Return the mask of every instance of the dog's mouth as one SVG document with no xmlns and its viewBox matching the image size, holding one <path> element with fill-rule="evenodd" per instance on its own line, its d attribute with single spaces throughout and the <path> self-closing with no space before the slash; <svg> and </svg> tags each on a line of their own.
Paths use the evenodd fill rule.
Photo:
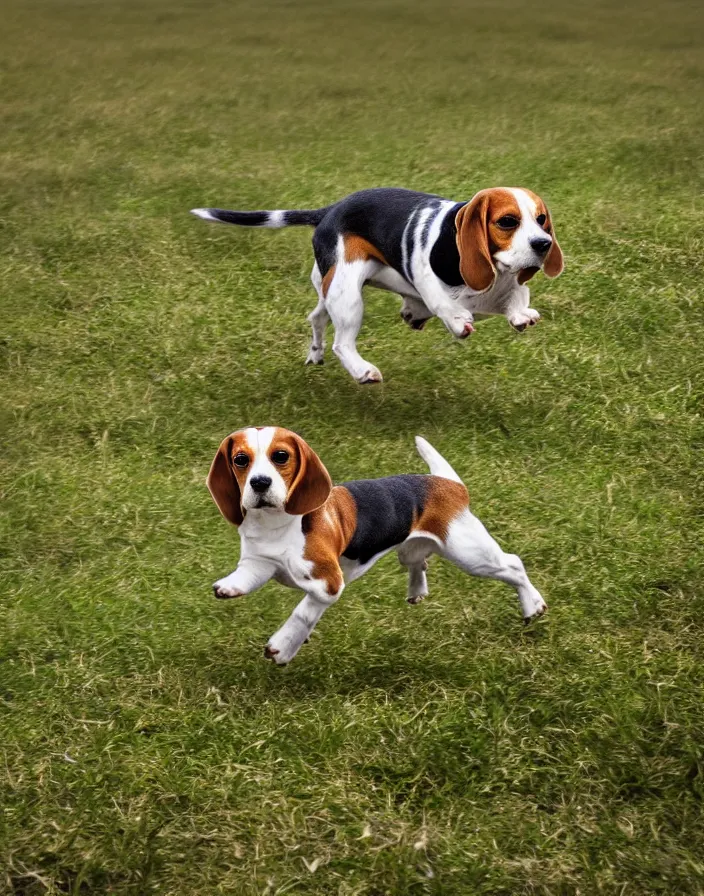
<svg viewBox="0 0 704 896">
<path fill-rule="evenodd" d="M 533 275 L 541 270 L 546 260 L 546 256 L 542 256 L 532 251 L 525 254 L 517 260 L 513 259 L 509 262 L 496 258 L 493 259 L 496 270 L 500 273 L 517 274 L 526 271 Z"/>
<path fill-rule="evenodd" d="M 265 498 L 259 498 L 255 506 L 257 509 L 262 508 L 275 508 L 276 506 L 275 504 Z"/>
</svg>

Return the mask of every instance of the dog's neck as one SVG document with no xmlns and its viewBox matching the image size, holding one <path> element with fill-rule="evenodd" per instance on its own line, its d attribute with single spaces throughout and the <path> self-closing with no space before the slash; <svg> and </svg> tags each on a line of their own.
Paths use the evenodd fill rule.
<svg viewBox="0 0 704 896">
<path fill-rule="evenodd" d="M 486 293 L 491 293 L 498 294 L 511 291 L 518 285 L 518 277 L 520 272 L 512 271 L 507 269 L 500 262 L 496 262 L 496 269 L 497 273 L 492 285 Z"/>
<path fill-rule="evenodd" d="M 476 291 L 465 285 L 460 287 L 455 287 L 454 298 L 462 304 L 463 299 L 471 305 L 472 301 L 480 301 L 487 300 L 493 302 L 500 300 L 502 296 L 512 294 L 520 285 L 518 282 L 518 274 L 515 272 L 497 269 L 497 274 L 491 286 L 486 291 Z"/>
<path fill-rule="evenodd" d="M 247 510 L 243 521 L 239 528 L 240 536 L 249 539 L 259 540 L 266 539 L 278 539 L 293 531 L 300 530 L 302 517 L 298 515 L 291 515 L 280 509 L 268 508 L 253 508 Z"/>
</svg>

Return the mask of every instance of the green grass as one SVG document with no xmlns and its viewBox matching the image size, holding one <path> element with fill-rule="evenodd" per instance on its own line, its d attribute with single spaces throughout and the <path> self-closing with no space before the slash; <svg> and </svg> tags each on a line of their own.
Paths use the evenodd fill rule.
<svg viewBox="0 0 704 896">
<path fill-rule="evenodd" d="M 704 533 L 702 303 L 704 144 L 704 10 L 687 2 L 468 3 L 168 0 L 4 0 L 0 36 L 0 304 L 2 364 L 0 707 L 0 891 L 15 894 L 294 894 L 543 894 L 704 894 Z M 299 597 L 275 584 L 240 602 L 214 602 L 209 583 L 234 568 L 238 540 L 211 502 L 203 480 L 220 438 L 240 425 L 273 423 L 297 429 L 318 450 L 336 480 L 423 470 L 412 437 L 424 433 L 466 478 L 476 512 L 507 548 L 520 553 L 551 608 L 548 617 L 524 630 L 513 592 L 435 561 L 430 568 L 431 597 L 416 609 L 406 605 L 403 571 L 389 558 L 347 591 L 294 662 L 282 671 L 263 660 L 262 647 Z M 402 325 L 394 298 L 370 289 L 360 349 L 386 376 L 381 388 L 360 388 L 333 359 L 323 368 L 306 368 L 311 256 L 308 231 L 256 232 L 209 226 L 187 215 L 192 206 L 311 208 L 364 186 L 401 185 L 461 198 L 499 184 L 529 186 L 550 203 L 568 268 L 558 281 L 535 277 L 532 304 L 544 314 L 542 326 L 520 337 L 502 319 L 482 323 L 468 344 L 455 344 L 436 320 L 421 334 Z"/>
</svg>

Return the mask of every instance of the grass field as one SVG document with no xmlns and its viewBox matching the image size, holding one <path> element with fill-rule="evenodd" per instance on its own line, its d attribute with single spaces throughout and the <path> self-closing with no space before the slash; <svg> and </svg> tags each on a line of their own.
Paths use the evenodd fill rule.
<svg viewBox="0 0 704 896">
<path fill-rule="evenodd" d="M 684 2 L 467 3 L 177 0 L 3 0 L 0 36 L 0 303 L 2 367 L 0 706 L 0 891 L 10 894 L 341 894 L 507 894 L 704 894 L 704 536 L 702 290 L 704 151 L 704 7 Z M 510 588 L 473 579 L 438 561 L 430 566 L 431 597 L 417 608 L 405 604 L 405 577 L 390 557 L 345 593 L 292 664 L 281 670 L 264 661 L 261 649 L 299 597 L 275 584 L 242 601 L 215 602 L 209 584 L 234 568 L 239 542 L 211 501 L 203 481 L 220 438 L 239 425 L 271 423 L 295 428 L 318 450 L 335 480 L 424 471 L 412 436 L 425 434 L 465 478 L 477 513 L 506 548 L 520 553 L 551 612 L 526 629 Z M 483 322 L 466 345 L 455 343 L 436 320 L 419 334 L 402 325 L 395 298 L 369 289 L 360 350 L 385 373 L 382 387 L 358 387 L 332 357 L 324 368 L 306 368 L 311 255 L 307 229 L 275 233 L 209 226 L 187 214 L 193 206 L 313 208 L 364 186 L 400 185 L 460 198 L 498 184 L 529 186 L 550 204 L 568 267 L 560 280 L 535 277 L 532 304 L 544 315 L 541 326 L 520 337 L 502 319 Z"/>
</svg>

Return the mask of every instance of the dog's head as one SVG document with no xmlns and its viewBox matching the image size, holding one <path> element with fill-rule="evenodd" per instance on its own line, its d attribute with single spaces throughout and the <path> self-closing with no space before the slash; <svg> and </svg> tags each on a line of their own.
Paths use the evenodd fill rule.
<svg viewBox="0 0 704 896">
<path fill-rule="evenodd" d="M 249 510 L 260 510 L 270 513 L 306 514 L 320 506 L 326 501 L 332 488 L 330 476 L 319 458 L 302 438 L 289 430 L 277 427 L 245 428 L 231 434 L 223 440 L 213 460 L 207 480 L 207 485 L 216 504 L 224 517 L 238 527 Z"/>
<path fill-rule="evenodd" d="M 554 234 L 550 214 L 543 200 L 531 191 L 520 188 L 493 188 L 480 191 L 458 211 L 455 220 L 462 278 L 471 289 L 481 292 L 492 286 L 498 273 L 516 273 L 519 282 L 524 283 L 541 269 L 549 277 L 557 277 L 563 271 L 563 255 Z"/>
</svg>

